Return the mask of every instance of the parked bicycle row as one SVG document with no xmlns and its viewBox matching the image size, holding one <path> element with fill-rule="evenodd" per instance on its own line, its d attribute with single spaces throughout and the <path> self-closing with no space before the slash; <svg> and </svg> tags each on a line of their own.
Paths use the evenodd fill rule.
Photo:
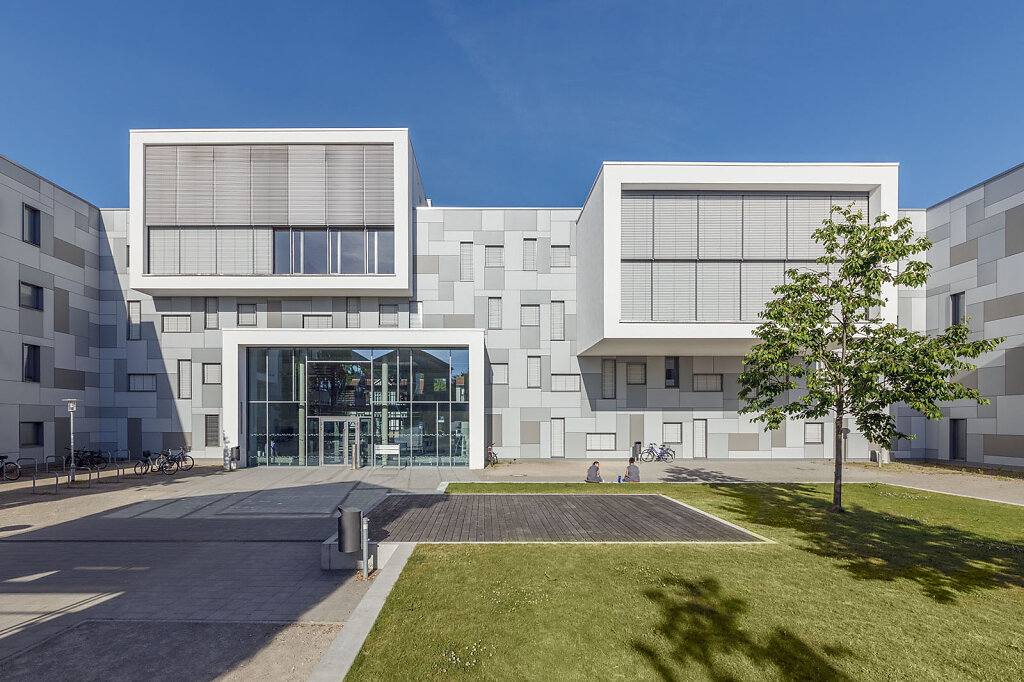
<svg viewBox="0 0 1024 682">
<path fill-rule="evenodd" d="M 18 480 L 27 467 L 30 471 L 48 471 L 51 464 L 56 468 L 60 466 L 65 471 L 72 468 L 72 461 L 76 469 L 104 470 L 109 467 L 132 461 L 131 452 L 125 449 L 112 452 L 91 449 L 75 450 L 73 456 L 67 447 L 68 454 L 61 459 L 55 456 L 51 456 L 41 463 L 33 459 L 26 458 L 16 461 L 11 461 L 8 455 L 0 455 L 0 480 L 9 481 Z M 140 476 L 152 471 L 172 475 L 180 471 L 189 471 L 195 466 L 195 459 L 189 454 L 190 448 L 169 449 L 156 453 L 144 451 L 141 459 L 134 466 L 135 473 Z M 21 460 L 27 460 L 24 465 Z"/>
<path fill-rule="evenodd" d="M 180 471 L 187 471 L 192 469 L 195 463 L 187 448 L 167 449 L 156 454 L 148 450 L 143 452 L 143 458 L 134 466 L 134 472 L 140 476 L 152 472 L 160 472 L 166 475 L 172 475 Z"/>
</svg>

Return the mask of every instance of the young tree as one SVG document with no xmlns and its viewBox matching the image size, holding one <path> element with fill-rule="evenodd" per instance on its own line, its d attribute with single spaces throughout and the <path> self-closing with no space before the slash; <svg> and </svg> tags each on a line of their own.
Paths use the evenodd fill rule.
<svg viewBox="0 0 1024 682">
<path fill-rule="evenodd" d="M 932 245 L 926 237 L 915 238 L 909 218 L 901 218 L 889 225 L 884 213 L 870 223 L 851 207 L 836 207 L 812 237 L 825 248 L 816 268 L 787 270 L 787 282 L 773 289 L 778 298 L 767 303 L 755 335 L 760 341 L 745 358 L 745 369 L 739 378 L 742 413 L 750 413 L 769 430 L 778 428 L 787 418 L 818 419 L 831 414 L 835 419 L 833 511 L 841 512 L 843 420 L 848 415 L 872 442 L 886 445 L 895 440 L 915 438 L 898 430 L 888 407 L 901 402 L 931 419 L 942 418 L 937 402 L 968 399 L 987 404 L 978 391 L 961 385 L 954 378 L 976 367 L 968 361 L 994 348 L 1002 339 L 970 341 L 968 325 L 957 320 L 939 336 L 928 336 L 883 320 L 878 313 L 896 286 L 915 288 L 925 285 L 930 265 L 910 258 L 927 250 Z"/>
</svg>

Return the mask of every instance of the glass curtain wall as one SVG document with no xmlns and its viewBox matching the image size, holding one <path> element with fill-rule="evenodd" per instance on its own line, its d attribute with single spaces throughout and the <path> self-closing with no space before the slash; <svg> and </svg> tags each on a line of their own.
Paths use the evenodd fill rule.
<svg viewBox="0 0 1024 682">
<path fill-rule="evenodd" d="M 414 348 L 372 349 L 334 348 L 252 348 L 247 349 L 247 454 L 249 466 L 315 466 L 320 464 L 320 425 L 323 418 L 349 417 L 359 421 L 360 444 L 359 453 L 361 466 L 468 466 L 469 404 L 469 353 L 467 348 L 422 349 Z"/>
</svg>

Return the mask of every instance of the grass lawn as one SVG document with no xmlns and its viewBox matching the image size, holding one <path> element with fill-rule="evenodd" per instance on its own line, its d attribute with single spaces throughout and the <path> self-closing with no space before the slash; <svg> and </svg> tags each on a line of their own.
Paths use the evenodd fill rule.
<svg viewBox="0 0 1024 682">
<path fill-rule="evenodd" d="M 348 680 L 425 680 L 436 679 L 553 680 L 1015 680 L 1024 678 L 1024 508 L 868 483 L 844 485 L 845 515 L 827 513 L 832 486 L 801 484 L 655 484 L 588 486 L 581 484 L 452 484 L 448 492 L 660 492 L 741 525 L 778 542 L 761 545 L 421 545 L 415 550 L 350 673 Z"/>
</svg>

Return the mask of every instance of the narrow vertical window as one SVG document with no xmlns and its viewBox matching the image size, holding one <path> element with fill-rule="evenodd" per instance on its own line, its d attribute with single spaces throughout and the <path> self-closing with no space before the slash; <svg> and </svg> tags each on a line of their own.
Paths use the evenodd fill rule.
<svg viewBox="0 0 1024 682">
<path fill-rule="evenodd" d="M 540 306 L 536 304 L 527 304 L 525 305 L 521 305 L 521 315 L 520 326 L 524 327 L 539 326 L 540 322 Z"/>
<path fill-rule="evenodd" d="M 141 337 L 141 301 L 127 301 L 127 340 L 139 340 Z"/>
<path fill-rule="evenodd" d="M 205 415 L 205 443 L 206 447 L 215 447 L 220 445 L 220 436 L 219 415 L 214 414 L 212 415 Z"/>
<path fill-rule="evenodd" d="M 219 329 L 219 315 L 218 298 L 214 297 L 207 297 L 205 300 L 205 316 L 204 325 L 205 329 Z"/>
<path fill-rule="evenodd" d="M 487 328 L 491 330 L 497 330 L 502 328 L 502 299 L 497 297 L 488 298 L 487 313 Z"/>
<path fill-rule="evenodd" d="M 666 388 L 679 388 L 679 361 L 678 357 L 665 357 L 665 384 Z"/>
<path fill-rule="evenodd" d="M 190 359 L 179 359 L 177 363 L 178 371 L 177 380 L 178 378 L 178 399 L 187 400 L 192 399 L 192 364 Z"/>
<path fill-rule="evenodd" d="M 239 303 L 237 306 L 237 326 L 242 327 L 255 327 L 257 324 L 257 306 L 253 303 Z"/>
<path fill-rule="evenodd" d="M 564 301 L 551 301 L 551 340 L 556 341 L 561 341 L 565 339 L 565 305 Z"/>
<path fill-rule="evenodd" d="M 961 324 L 965 322 L 965 293 L 963 292 L 953 294 L 950 296 L 951 308 L 951 325 Z"/>
<path fill-rule="evenodd" d="M 487 245 L 485 248 L 485 267 L 492 268 L 499 268 L 504 266 L 504 250 L 502 245 Z"/>
<path fill-rule="evenodd" d="M 23 241 L 39 247 L 41 243 L 41 215 L 39 210 L 24 203 L 23 208 Z"/>
<path fill-rule="evenodd" d="M 523 246 L 523 270 L 528 271 L 535 271 L 537 268 L 537 239 L 524 239 Z"/>
<path fill-rule="evenodd" d="M 541 388 L 541 358 L 538 356 L 529 356 L 527 359 L 527 388 Z"/>
<path fill-rule="evenodd" d="M 602 399 L 612 399 L 616 398 L 616 361 L 613 359 L 604 359 L 602 362 L 601 387 Z"/>
<path fill-rule="evenodd" d="M 346 301 L 346 328 L 360 328 L 360 301 L 359 297 L 348 297 Z"/>
<path fill-rule="evenodd" d="M 217 385 L 221 384 L 221 363 L 203 363 L 202 368 L 204 385 Z"/>
<path fill-rule="evenodd" d="M 23 381 L 39 383 L 41 374 L 40 365 L 40 347 L 36 345 L 23 344 Z"/>
<path fill-rule="evenodd" d="M 379 327 L 397 328 L 399 319 L 397 304 L 379 304 Z"/>
<path fill-rule="evenodd" d="M 410 301 L 409 308 L 409 328 L 420 328 L 423 326 L 422 319 L 422 301 Z"/>
<path fill-rule="evenodd" d="M 460 242 L 460 281 L 473 281 L 473 242 Z"/>
</svg>

